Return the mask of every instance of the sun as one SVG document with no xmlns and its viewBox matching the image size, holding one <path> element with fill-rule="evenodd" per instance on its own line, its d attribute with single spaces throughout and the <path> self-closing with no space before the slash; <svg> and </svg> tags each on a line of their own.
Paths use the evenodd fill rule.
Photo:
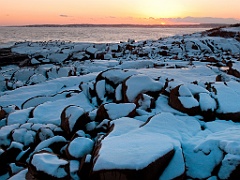
<svg viewBox="0 0 240 180">
<path fill-rule="evenodd" d="M 161 25 L 166 25 L 166 22 L 160 22 Z"/>
</svg>

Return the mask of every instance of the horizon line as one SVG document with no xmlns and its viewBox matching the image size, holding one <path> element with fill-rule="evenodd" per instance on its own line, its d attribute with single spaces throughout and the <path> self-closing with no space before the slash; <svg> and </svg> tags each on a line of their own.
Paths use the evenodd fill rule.
<svg viewBox="0 0 240 180">
<path fill-rule="evenodd" d="M 179 26 L 184 27 L 198 27 L 205 26 L 203 27 L 209 26 L 211 27 L 229 25 L 233 24 L 233 23 L 192 23 L 174 24 L 128 24 L 124 23 L 114 24 L 104 24 L 98 23 L 100 24 L 88 23 L 83 23 L 77 24 L 79 23 L 61 24 L 51 23 L 48 23 L 44 24 L 34 24 L 16 25 L 0 25 L 0 27 L 105 27 L 145 27 L 175 27 Z M 235 23 L 234 24 L 238 24 L 239 23 Z"/>
</svg>

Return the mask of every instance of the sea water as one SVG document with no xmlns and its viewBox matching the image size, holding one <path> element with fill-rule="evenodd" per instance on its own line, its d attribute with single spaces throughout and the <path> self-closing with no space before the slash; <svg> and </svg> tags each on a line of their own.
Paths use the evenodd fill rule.
<svg viewBox="0 0 240 180">
<path fill-rule="evenodd" d="M 25 41 L 43 41 L 58 40 L 62 41 L 83 42 L 106 43 L 125 41 L 129 39 L 133 39 L 137 41 L 144 40 L 156 40 L 160 38 L 177 35 L 189 34 L 206 30 L 208 28 L 150 28 L 146 27 L 142 28 L 138 27 L 0 27 L 0 44 L 2 45 L 8 43 L 18 42 Z"/>
</svg>

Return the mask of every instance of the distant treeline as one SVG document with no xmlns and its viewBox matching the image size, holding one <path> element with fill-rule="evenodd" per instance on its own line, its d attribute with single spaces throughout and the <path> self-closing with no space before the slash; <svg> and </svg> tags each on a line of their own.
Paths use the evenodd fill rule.
<svg viewBox="0 0 240 180">
<path fill-rule="evenodd" d="M 228 24 L 197 24 L 179 25 L 148 25 L 130 24 L 63 24 L 65 25 L 59 24 L 39 24 L 35 25 L 24 25 L 19 27 L 120 27 L 128 27 L 135 28 L 133 27 L 140 28 L 214 28 L 222 26 L 226 26 Z"/>
</svg>

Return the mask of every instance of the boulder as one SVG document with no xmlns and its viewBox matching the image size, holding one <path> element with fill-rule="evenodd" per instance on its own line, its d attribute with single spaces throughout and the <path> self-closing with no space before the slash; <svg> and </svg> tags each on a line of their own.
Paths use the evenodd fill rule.
<svg viewBox="0 0 240 180">
<path fill-rule="evenodd" d="M 39 143 L 34 150 L 34 152 L 39 152 L 45 149 L 49 149 L 52 152 L 57 153 L 55 154 L 60 154 L 61 149 L 67 144 L 67 141 L 64 137 L 60 136 L 55 136 L 53 137 L 52 137 Z"/>
<path fill-rule="evenodd" d="M 66 152 L 68 159 L 79 159 L 85 157 L 86 155 L 91 153 L 94 145 L 94 143 L 91 139 L 83 137 L 78 137 L 74 139 L 67 145 Z"/>
<path fill-rule="evenodd" d="M 162 91 L 164 85 L 161 83 L 157 81 L 154 81 L 153 79 L 146 75 L 138 74 L 139 75 L 134 75 L 126 79 L 123 83 L 122 89 L 123 97 L 124 102 L 134 102 L 138 95 L 142 93 L 144 93 L 150 95 L 154 97 L 158 97 L 160 92 Z"/>
<path fill-rule="evenodd" d="M 150 133 L 146 133 L 138 131 L 133 133 L 125 134 L 108 138 L 109 137 L 104 138 L 95 148 L 93 156 L 93 162 L 94 162 L 92 170 L 90 174 L 90 179 L 127 179 L 131 180 L 138 179 L 158 179 L 171 160 L 174 154 L 174 150 L 171 142 L 167 136 L 162 135 L 156 136 Z"/>
<path fill-rule="evenodd" d="M 136 72 L 128 70 L 116 69 L 109 69 L 107 70 L 102 72 L 98 74 L 97 78 L 96 76 L 96 81 L 105 80 L 107 84 L 109 84 L 114 88 L 115 88 L 127 78 L 135 74 L 136 74 Z"/>
<path fill-rule="evenodd" d="M 222 161 L 220 169 L 218 173 L 218 177 L 221 179 L 225 179 L 234 180 L 239 178 L 240 170 L 240 157 L 239 155 L 227 154 Z"/>
<path fill-rule="evenodd" d="M 118 104 L 114 103 L 108 103 L 100 106 L 97 111 L 97 116 L 95 120 L 99 122 L 100 122 L 105 119 L 113 120 L 116 119 L 123 117 L 134 117 L 134 116 L 136 112 L 136 105 L 133 103 L 122 103 Z"/>
<path fill-rule="evenodd" d="M 63 159 L 61 159 L 58 155 L 45 151 L 41 151 L 36 153 L 31 157 L 29 165 L 29 171 L 32 176 L 37 179 L 57 179 L 61 180 L 70 179 L 69 174 L 69 163 L 67 160 Z"/>
<path fill-rule="evenodd" d="M 229 86 L 226 83 L 222 82 L 217 82 L 219 83 L 212 84 L 212 91 L 214 91 L 214 97 L 218 103 L 218 106 L 216 112 L 217 117 L 221 119 L 227 120 L 231 120 L 236 122 L 240 122 L 240 101 L 235 101 L 240 98 L 240 95 L 236 92 L 238 91 L 238 87 L 237 85 Z"/>
<path fill-rule="evenodd" d="M 68 106 L 62 111 L 61 116 L 61 127 L 65 132 L 68 136 L 72 136 L 76 131 L 81 130 L 85 130 L 85 126 L 88 122 L 89 121 L 87 116 L 85 112 L 82 108 L 78 106 L 77 106 L 72 105 Z"/>
<path fill-rule="evenodd" d="M 210 94 L 206 93 L 199 93 L 198 96 L 199 103 L 200 107 L 201 113 L 203 116 L 205 121 L 214 120 L 216 116 L 216 113 L 215 112 L 217 108 L 217 103 L 215 99 L 210 96 Z"/>
<path fill-rule="evenodd" d="M 4 119 L 6 115 L 6 113 L 0 105 L 0 120 Z"/>
<path fill-rule="evenodd" d="M 199 103 L 193 96 L 191 92 L 187 87 L 183 85 L 179 85 L 170 91 L 169 101 L 169 105 L 173 107 L 173 108 L 185 113 L 189 114 L 190 115 L 195 115 L 200 113 Z"/>
</svg>

